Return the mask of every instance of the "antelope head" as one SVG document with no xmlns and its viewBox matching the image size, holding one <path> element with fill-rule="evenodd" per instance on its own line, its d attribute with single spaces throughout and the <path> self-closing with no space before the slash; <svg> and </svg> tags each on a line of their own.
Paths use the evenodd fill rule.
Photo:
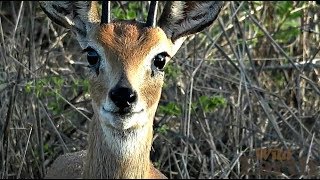
<svg viewBox="0 0 320 180">
<path fill-rule="evenodd" d="M 102 127 L 105 130 L 117 132 L 134 132 L 146 126 L 152 126 L 154 117 L 159 100 L 164 79 L 164 69 L 169 60 L 174 56 L 188 35 L 194 34 L 211 25 L 216 18 L 223 4 L 222 2 L 216 1 L 168 1 L 165 6 L 159 19 L 157 22 L 157 2 L 151 2 L 150 8 L 146 22 L 139 22 L 132 20 L 112 20 L 110 13 L 110 3 L 102 3 L 102 17 L 98 13 L 97 2 L 75 1 L 44 1 L 39 4 L 46 14 L 56 23 L 74 32 L 80 45 L 87 54 L 87 58 L 89 70 L 88 77 L 90 81 L 92 102 L 94 113 Z"/>
</svg>

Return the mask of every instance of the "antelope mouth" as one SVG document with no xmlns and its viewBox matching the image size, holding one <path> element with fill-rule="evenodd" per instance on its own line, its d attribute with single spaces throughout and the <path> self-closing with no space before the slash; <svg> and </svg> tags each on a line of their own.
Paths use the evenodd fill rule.
<svg viewBox="0 0 320 180">
<path fill-rule="evenodd" d="M 119 110 L 115 111 L 109 110 L 102 108 L 101 115 L 102 121 L 105 125 L 116 129 L 121 131 L 125 130 L 134 129 L 139 129 L 139 128 L 144 126 L 145 122 L 144 121 L 147 117 L 144 109 L 136 110 L 129 109 L 125 110 Z"/>
<path fill-rule="evenodd" d="M 103 108 L 104 113 L 108 113 L 114 115 L 112 116 L 124 117 L 128 117 L 132 116 L 136 114 L 143 113 L 144 111 L 144 109 L 138 110 L 139 111 L 134 111 L 131 109 L 130 108 L 120 109 L 118 111 L 114 111 L 108 110 L 103 107 L 102 110 Z"/>
</svg>

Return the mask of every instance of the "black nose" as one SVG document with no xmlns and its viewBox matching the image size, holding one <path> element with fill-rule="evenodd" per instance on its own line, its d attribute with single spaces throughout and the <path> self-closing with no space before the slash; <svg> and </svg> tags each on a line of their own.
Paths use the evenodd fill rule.
<svg viewBox="0 0 320 180">
<path fill-rule="evenodd" d="M 135 103 L 137 99 L 137 95 L 136 92 L 129 88 L 121 87 L 117 87 L 119 88 L 115 88 L 110 91 L 109 96 L 111 99 L 115 104 L 118 107 L 122 110 L 126 108 L 131 107 L 133 103 Z"/>
</svg>

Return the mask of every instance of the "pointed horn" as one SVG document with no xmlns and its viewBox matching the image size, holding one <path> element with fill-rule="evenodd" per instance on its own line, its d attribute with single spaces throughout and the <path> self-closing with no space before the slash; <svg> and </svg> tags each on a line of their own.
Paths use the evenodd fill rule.
<svg viewBox="0 0 320 180">
<path fill-rule="evenodd" d="M 102 11 L 101 20 L 101 24 L 108 23 L 109 23 L 111 18 L 110 17 L 110 1 L 103 1 L 102 4 Z"/>
<path fill-rule="evenodd" d="M 157 15 L 157 11 L 158 1 L 151 1 L 149 11 L 148 13 L 146 25 L 148 26 L 155 27 L 156 25 Z"/>
</svg>

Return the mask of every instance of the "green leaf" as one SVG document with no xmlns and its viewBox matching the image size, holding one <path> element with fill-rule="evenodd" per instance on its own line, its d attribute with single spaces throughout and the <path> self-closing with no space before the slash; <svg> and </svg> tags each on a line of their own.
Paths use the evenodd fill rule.
<svg viewBox="0 0 320 180">
<path fill-rule="evenodd" d="M 31 81 L 29 82 L 27 82 L 25 86 L 25 91 L 28 93 L 30 93 L 32 89 L 32 86 L 33 82 Z"/>
<path fill-rule="evenodd" d="M 206 96 L 203 96 L 199 97 L 199 103 L 202 108 L 203 108 L 204 112 L 211 112 L 220 107 L 225 107 L 226 105 L 226 99 L 222 97 L 218 96 L 214 96 L 210 97 Z"/>
<path fill-rule="evenodd" d="M 156 130 L 158 133 L 166 135 L 168 130 L 169 130 L 169 126 L 168 126 L 165 124 L 164 123 L 161 127 L 157 128 L 156 129 Z"/>
<path fill-rule="evenodd" d="M 168 103 L 168 104 L 164 106 L 160 105 L 159 108 L 159 112 L 165 114 L 178 116 L 181 115 L 182 111 L 180 106 L 177 104 L 173 102 L 172 102 Z"/>
</svg>

